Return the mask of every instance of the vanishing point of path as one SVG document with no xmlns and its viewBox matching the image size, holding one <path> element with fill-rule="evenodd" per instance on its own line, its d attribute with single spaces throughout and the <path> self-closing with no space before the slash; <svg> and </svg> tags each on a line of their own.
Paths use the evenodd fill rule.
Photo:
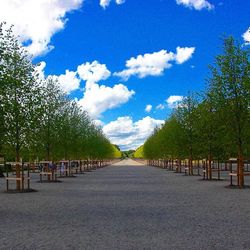
<svg viewBox="0 0 250 250">
<path fill-rule="evenodd" d="M 199 177 L 188 177 L 165 170 L 144 166 L 130 160 L 126 160 L 115 165 L 69 179 L 63 179 L 63 183 L 40 184 L 35 181 L 36 175 L 32 176 L 33 180 L 32 187 L 39 191 L 35 193 L 21 194 L 10 194 L 0 193 L 0 249 L 104 249 L 108 250 L 149 249 L 250 249 L 250 195 L 249 190 L 232 190 L 225 188 L 228 182 L 201 182 Z M 0 179 L 0 188 L 4 191 L 4 180 Z"/>
</svg>

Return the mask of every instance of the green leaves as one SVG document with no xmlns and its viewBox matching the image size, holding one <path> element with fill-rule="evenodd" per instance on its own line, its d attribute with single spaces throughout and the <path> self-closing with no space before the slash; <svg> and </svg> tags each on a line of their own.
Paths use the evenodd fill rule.
<svg viewBox="0 0 250 250">
<path fill-rule="evenodd" d="M 213 157 L 221 159 L 226 159 L 237 156 L 240 158 L 244 155 L 249 157 L 250 148 L 250 73 L 249 50 L 233 40 L 232 36 L 224 39 L 223 54 L 217 56 L 215 65 L 209 67 L 211 71 L 211 75 L 208 79 L 208 84 L 206 92 L 199 99 L 193 95 L 186 97 L 173 112 L 172 116 L 168 119 L 160 130 L 156 130 L 148 139 L 143 146 L 144 152 L 144 156 L 149 159 L 166 158 L 206 158 L 210 159 Z"/>
<path fill-rule="evenodd" d="M 96 127 L 86 112 L 81 110 L 77 103 L 69 99 L 60 89 L 58 83 L 54 78 L 50 77 L 46 79 L 39 79 L 29 58 L 17 39 L 13 34 L 12 27 L 6 28 L 6 23 L 0 23 L 0 155 L 3 154 L 9 159 L 18 161 L 22 158 L 27 161 L 37 159 L 41 160 L 82 159 L 97 159 L 112 158 L 120 154 L 118 149 L 114 147 L 104 135 L 100 129 Z"/>
</svg>

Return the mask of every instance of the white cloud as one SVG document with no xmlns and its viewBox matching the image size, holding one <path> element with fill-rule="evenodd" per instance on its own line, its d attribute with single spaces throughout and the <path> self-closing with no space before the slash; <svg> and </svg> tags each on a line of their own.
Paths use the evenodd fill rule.
<svg viewBox="0 0 250 250">
<path fill-rule="evenodd" d="M 85 89 L 83 94 L 83 98 L 78 101 L 79 105 L 90 114 L 91 117 L 94 118 L 100 117 L 101 114 L 106 111 L 117 107 L 129 101 L 129 99 L 136 93 L 132 90 L 130 91 L 125 85 L 121 84 L 117 84 L 112 87 L 107 86 L 98 84 L 99 81 L 108 79 L 111 73 L 107 68 L 105 64 L 101 64 L 97 61 L 90 63 L 88 62 L 78 66 L 77 71 L 79 75 L 82 80 L 86 81 Z"/>
<path fill-rule="evenodd" d="M 62 74 L 58 76 L 53 76 L 54 79 L 58 80 L 59 85 L 62 90 L 63 91 L 67 93 L 71 93 L 72 91 L 77 90 L 80 86 L 80 79 L 76 76 L 77 72 L 73 72 L 73 71 L 66 70 L 65 74 Z"/>
<path fill-rule="evenodd" d="M 152 105 L 148 104 L 150 105 L 146 105 L 145 110 L 147 112 L 151 112 L 152 108 Z"/>
<path fill-rule="evenodd" d="M 147 53 L 143 55 L 140 55 L 135 58 L 133 57 L 126 61 L 126 69 L 120 72 L 116 72 L 113 74 L 120 77 L 124 80 L 128 80 L 132 76 L 136 76 L 140 78 L 143 78 L 147 76 L 159 76 L 163 74 L 164 70 L 169 68 L 172 66 L 172 62 L 176 62 L 177 64 L 181 64 L 185 62 L 190 59 L 195 50 L 194 46 L 190 48 L 186 47 L 185 48 L 177 47 L 177 53 L 175 54 L 172 52 L 167 52 L 166 50 L 162 50 L 158 52 L 151 53 L 151 54 Z"/>
<path fill-rule="evenodd" d="M 242 35 L 244 40 L 247 44 L 250 44 L 250 26 L 247 31 Z"/>
<path fill-rule="evenodd" d="M 80 84 L 81 80 L 86 81 L 83 96 L 80 100 L 76 100 L 81 107 L 89 113 L 91 117 L 95 119 L 99 117 L 104 112 L 110 109 L 116 108 L 125 103 L 129 101 L 135 93 L 133 90 L 129 90 L 125 85 L 121 84 L 117 84 L 112 87 L 110 87 L 103 85 L 99 85 L 97 82 L 101 80 L 105 80 L 109 77 L 111 73 L 104 64 L 100 64 L 96 61 L 90 63 L 88 62 L 77 67 L 77 72 L 66 70 L 65 74 L 50 76 L 54 79 L 57 80 L 61 89 L 68 94 L 75 90 L 80 89 Z M 45 80 L 44 70 L 46 63 L 42 61 L 35 69 L 36 73 L 41 80 Z M 104 125 L 99 120 L 95 121 L 98 126 Z"/>
<path fill-rule="evenodd" d="M 195 48 L 193 47 L 188 47 L 180 48 L 182 47 L 177 47 L 177 52 L 175 56 L 175 61 L 176 59 L 177 64 L 181 64 L 185 62 L 191 58 L 195 50 Z"/>
<path fill-rule="evenodd" d="M 196 10 L 200 10 L 205 9 L 211 10 L 215 7 L 211 3 L 206 0 L 176 0 L 176 3 L 179 5 L 184 5 L 184 6 L 192 9 L 192 8 Z"/>
<path fill-rule="evenodd" d="M 96 126 L 100 127 L 104 126 L 104 122 L 100 121 L 102 120 L 97 119 L 93 121 Z"/>
<path fill-rule="evenodd" d="M 39 55 L 44 54 L 50 51 L 54 47 L 50 43 L 51 37 L 57 32 L 63 29 L 67 20 L 65 17 L 68 12 L 78 9 L 81 7 L 83 0 L 70 0 L 66 1 L 60 0 L 34 0 L 22 0 L 24 1 L 16 0 L 10 0 L 6 1 L 2 0 L 4 1 L 0 1 L 0 21 L 5 21 L 9 24 L 13 24 L 15 33 L 20 36 L 20 41 L 30 43 L 27 47 L 28 52 L 35 57 Z"/>
<path fill-rule="evenodd" d="M 46 62 L 43 61 L 41 62 L 35 66 L 35 74 L 37 74 L 37 75 L 40 80 L 44 80 L 45 78 L 44 70 L 46 66 Z"/>
<path fill-rule="evenodd" d="M 156 106 L 156 108 L 157 110 L 161 110 L 165 109 L 165 108 L 164 104 L 160 104 Z"/>
<path fill-rule="evenodd" d="M 67 70 L 66 69 L 65 74 L 57 75 L 50 75 L 48 76 L 53 78 L 53 79 L 58 81 L 59 86 L 61 89 L 63 91 L 69 94 L 70 93 L 75 90 L 79 89 L 81 80 L 78 78 L 77 73 L 72 71 Z M 35 68 L 35 72 L 40 80 L 45 80 L 46 77 L 44 72 L 46 65 L 47 64 L 43 61 L 42 60 Z"/>
<path fill-rule="evenodd" d="M 124 71 L 114 73 L 114 75 L 118 76 L 126 80 L 133 75 L 140 77 L 138 78 L 143 78 L 147 76 L 157 76 L 161 75 L 164 71 L 166 69 L 171 67 L 172 66 L 169 62 L 173 60 L 174 60 L 174 55 L 172 52 L 168 52 L 165 50 L 160 50 L 162 51 L 152 53 L 152 54 L 147 53 L 147 54 L 137 56 L 136 58 L 133 57 L 126 61 L 126 65 L 127 69 L 123 70 Z"/>
<path fill-rule="evenodd" d="M 169 108 L 176 108 L 178 104 L 182 101 L 184 97 L 183 96 L 173 95 L 171 96 L 169 96 L 166 101 Z"/>
<path fill-rule="evenodd" d="M 129 100 L 135 93 L 132 89 L 130 92 L 126 86 L 122 84 L 118 84 L 111 88 L 104 85 L 99 85 L 95 83 L 90 83 L 92 84 L 87 85 L 86 83 L 86 86 L 83 98 L 79 100 L 79 104 L 84 110 L 88 111 L 88 112 L 92 118 L 96 118 L 100 116 L 101 114 L 107 110 L 115 108 L 129 101 Z"/>
<path fill-rule="evenodd" d="M 101 64 L 97 61 L 94 61 L 91 63 L 88 62 L 78 66 L 77 71 L 81 79 L 86 81 L 88 86 L 88 84 L 96 83 L 102 80 L 106 80 L 111 74 L 111 73 L 107 68 L 105 64 Z"/>
<path fill-rule="evenodd" d="M 121 4 L 125 3 L 125 0 L 116 0 L 116 4 L 120 5 Z"/>
<path fill-rule="evenodd" d="M 104 132 L 111 141 L 113 143 L 119 146 L 122 150 L 135 149 L 144 143 L 148 137 L 153 131 L 155 127 L 161 126 L 165 122 L 162 120 L 157 120 L 152 118 L 148 116 L 138 121 L 134 122 L 131 117 L 127 116 L 123 117 L 120 117 L 116 120 L 111 122 L 103 127 Z"/>
<path fill-rule="evenodd" d="M 111 1 L 112 0 L 100 0 L 100 6 L 104 8 L 104 9 L 108 7 L 110 5 Z M 125 3 L 125 0 L 115 0 L 115 2 L 117 5 L 121 5 L 121 4 Z"/>
</svg>

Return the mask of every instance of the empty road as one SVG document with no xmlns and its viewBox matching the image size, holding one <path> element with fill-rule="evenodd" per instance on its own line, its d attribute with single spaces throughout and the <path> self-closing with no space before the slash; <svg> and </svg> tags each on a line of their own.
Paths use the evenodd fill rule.
<svg viewBox="0 0 250 250">
<path fill-rule="evenodd" d="M 224 187 L 229 184 L 223 181 L 215 182 L 200 181 L 201 177 L 190 177 L 160 169 L 149 167 L 130 160 L 126 160 L 117 164 L 72 178 L 64 179 L 62 183 L 37 183 L 38 175 L 32 174 L 32 187 L 39 192 L 22 194 L 10 194 L 0 193 L 0 249 L 105 249 L 109 250 L 128 249 L 227 249 L 250 249 L 250 190 L 232 190 Z M 4 179 L 0 179 L 0 187 L 3 192 L 5 185 Z"/>
</svg>

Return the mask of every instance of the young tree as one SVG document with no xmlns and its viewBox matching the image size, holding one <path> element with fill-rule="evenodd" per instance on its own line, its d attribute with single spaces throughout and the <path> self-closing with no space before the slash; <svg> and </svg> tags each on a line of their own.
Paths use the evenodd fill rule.
<svg viewBox="0 0 250 250">
<path fill-rule="evenodd" d="M 193 95 L 190 95 L 183 99 L 183 100 L 179 105 L 177 109 L 176 108 L 175 116 L 178 122 L 183 129 L 184 134 L 182 138 L 184 139 L 183 144 L 184 149 L 186 149 L 186 153 L 189 159 L 188 162 L 189 174 L 193 176 L 193 160 L 196 153 L 197 155 L 197 132 L 195 129 L 195 123 L 197 119 L 195 112 L 195 110 L 197 107 L 198 103 L 196 99 L 195 99 Z"/>
<path fill-rule="evenodd" d="M 210 84 L 210 91 L 214 93 L 216 107 L 220 115 L 222 123 L 226 124 L 226 129 L 227 137 L 229 138 L 237 153 L 238 163 L 238 177 L 239 175 L 238 183 L 239 187 L 244 187 L 244 163 L 243 159 L 246 152 L 248 141 L 247 142 L 249 127 L 250 87 L 250 73 L 249 50 L 247 50 L 238 43 L 231 37 L 224 39 L 223 54 L 216 57 L 215 65 L 211 67 L 212 74 Z"/>
</svg>

